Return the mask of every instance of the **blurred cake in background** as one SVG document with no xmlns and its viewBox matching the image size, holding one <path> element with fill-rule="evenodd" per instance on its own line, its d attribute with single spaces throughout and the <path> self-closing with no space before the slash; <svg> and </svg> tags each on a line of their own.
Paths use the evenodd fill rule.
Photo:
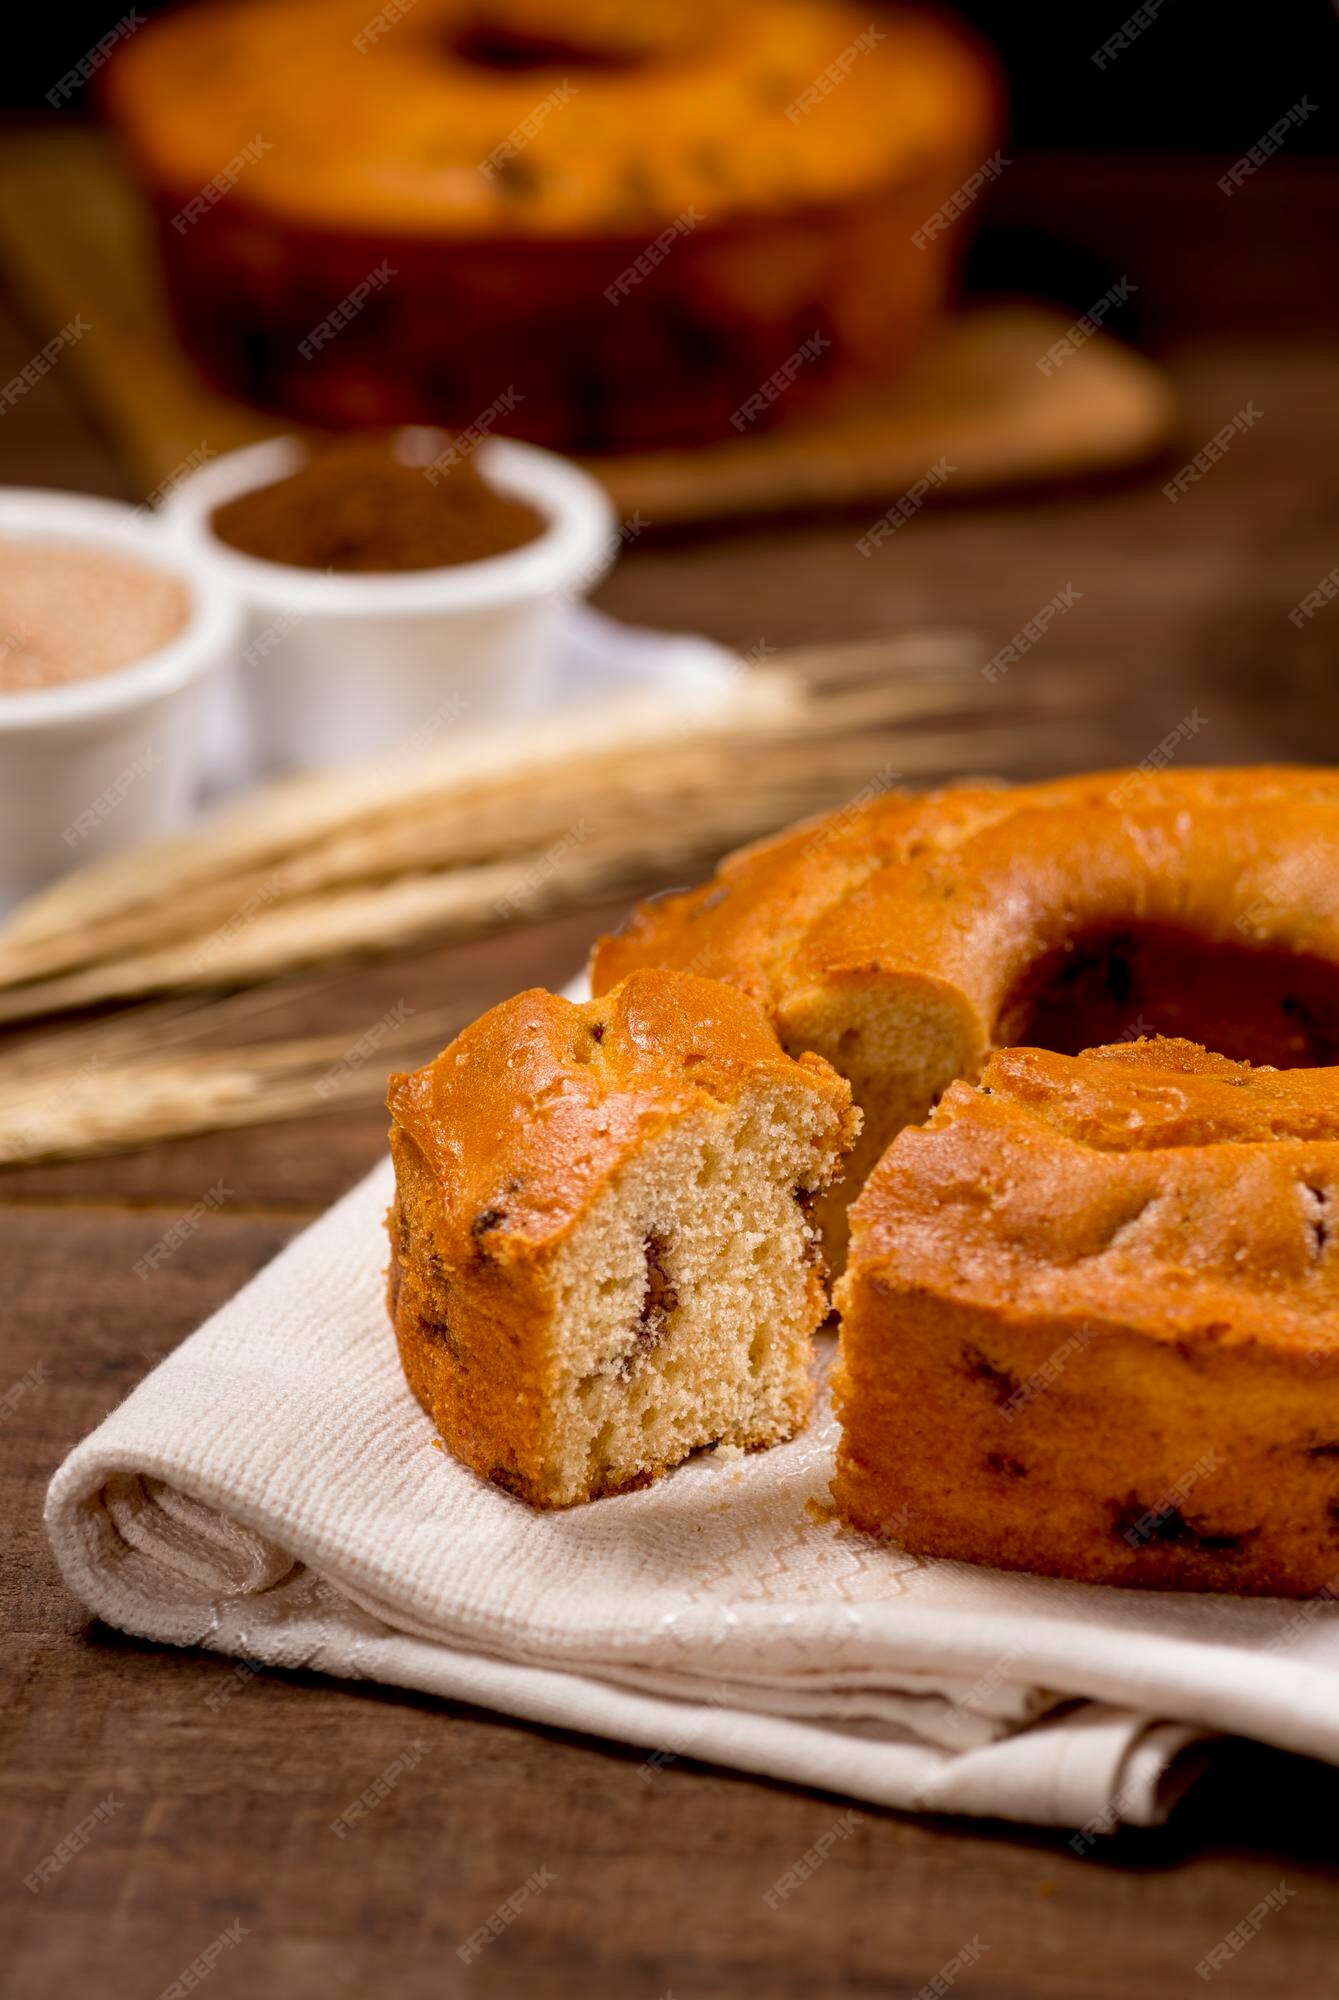
<svg viewBox="0 0 1339 2000">
<path fill-rule="evenodd" d="M 821 0 L 389 0 L 378 14 L 372 0 L 196 0 L 143 27 L 109 68 L 108 107 L 153 202 L 172 307 L 186 348 L 216 387 L 306 423 L 340 427 L 418 422 L 494 428 L 563 449 L 610 451 L 725 440 L 788 418 L 835 388 L 889 373 L 945 308 L 970 221 L 936 216 L 999 143 L 1000 90 L 993 60 L 942 16 Z"/>
</svg>

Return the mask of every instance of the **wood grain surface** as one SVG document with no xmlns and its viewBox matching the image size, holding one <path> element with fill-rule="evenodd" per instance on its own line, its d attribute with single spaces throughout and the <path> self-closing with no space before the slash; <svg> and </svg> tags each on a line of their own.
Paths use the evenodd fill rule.
<svg viewBox="0 0 1339 2000">
<path fill-rule="evenodd" d="M 211 1703 L 230 1671 L 218 1657 L 137 1644 L 89 1623 L 55 1577 L 40 1526 L 41 1495 L 60 1458 L 153 1364 L 376 1158 L 384 1139 L 380 1113 L 345 1114 L 0 1177 L 0 1393 L 37 1371 L 0 1430 L 3 1657 L 0 1991 L 27 2000 L 152 2000 L 234 1924 L 243 1932 L 208 1974 L 208 2000 L 324 2000 L 331 1995 L 610 1996 L 610 2000 L 916 1996 L 974 1939 L 985 1948 L 952 1987 L 965 2000 L 1156 2000 L 1206 1991 L 1195 1964 L 1282 1880 L 1293 1893 L 1207 1986 L 1214 1994 L 1314 2000 L 1339 1983 L 1339 1771 L 1232 1745 L 1165 1830 L 1123 1835 L 1080 1859 L 1060 1834 L 869 1812 L 802 1891 L 772 1914 L 762 1894 L 842 1809 L 832 1798 L 678 1762 L 646 1785 L 639 1753 L 387 1690 L 267 1672 Z M 1333 350 L 1339 172 L 1279 158 L 1231 203 L 1213 185 L 1221 163 L 1019 162 L 999 188 L 999 227 L 1075 241 L 1138 284 L 1139 327 L 1178 384 L 1182 434 L 1155 475 L 926 511 L 871 561 L 854 552 L 862 513 L 675 536 L 636 547 L 600 595 L 606 610 L 750 647 L 947 625 L 975 632 L 988 659 L 1068 582 L 1082 595 L 1035 649 L 1034 665 L 1089 678 L 1106 701 L 1111 763 L 1138 761 L 1196 707 L 1205 724 L 1184 752 L 1200 761 L 1337 756 L 1339 602 L 1299 626 L 1287 614 L 1339 559 L 1339 392 Z M 585 911 L 523 933 L 361 970 L 332 985 L 318 1026 L 364 1027 L 396 1000 L 471 1013 L 529 982 L 564 980 L 611 912 Z M 78 407 L 59 365 L 0 419 L 0 474 L 12 481 L 123 491 L 126 479 Z M 219 1178 L 230 1196 L 149 1283 L 131 1268 L 148 1243 Z M 1174 506 L 1160 483 L 1252 399 L 1261 417 Z M 413 1742 L 424 1755 L 354 1837 L 334 1840 L 328 1822 Z M 539 1868 L 554 1880 L 474 1964 L 456 1948 Z M 117 1809 L 38 1896 L 22 1878 L 110 1793 Z M 10 378 L 50 330 L 22 298 L 0 328 L 0 379 Z"/>
</svg>

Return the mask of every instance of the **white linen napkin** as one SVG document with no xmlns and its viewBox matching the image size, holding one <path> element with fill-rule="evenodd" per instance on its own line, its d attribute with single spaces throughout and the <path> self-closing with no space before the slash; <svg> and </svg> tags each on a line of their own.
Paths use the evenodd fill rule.
<svg viewBox="0 0 1339 2000">
<path fill-rule="evenodd" d="M 641 1746 L 645 1782 L 685 1754 L 891 1806 L 982 1814 L 1072 1827 L 1080 1844 L 1117 1824 L 1158 1821 L 1226 1730 L 1339 1762 L 1339 1624 L 1333 1603 L 1188 1597 L 1079 1586 L 916 1558 L 845 1532 L 827 1514 L 835 1428 L 824 1395 L 805 1435 L 762 1455 L 701 1457 L 647 1490 L 543 1516 L 461 1468 L 444 1450 L 404 1384 L 384 1307 L 382 1217 L 393 1187 L 386 1161 L 158 1367 L 64 1462 L 50 1488 L 47 1516 L 52 1546 L 71 1591 L 111 1625 L 158 1641 L 205 1646 L 259 1666 L 306 1667 L 424 1690 Z"/>
</svg>

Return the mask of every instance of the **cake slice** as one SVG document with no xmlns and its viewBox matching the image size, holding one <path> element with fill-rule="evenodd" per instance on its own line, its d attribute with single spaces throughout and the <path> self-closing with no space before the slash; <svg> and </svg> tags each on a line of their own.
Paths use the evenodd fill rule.
<svg viewBox="0 0 1339 2000">
<path fill-rule="evenodd" d="M 489 1011 L 424 1070 L 392 1078 L 389 1097 L 398 1196 L 390 1215 L 389 1301 L 406 1377 L 452 1453 L 478 1473 L 537 1507 L 560 1507 L 647 1484 L 696 1450 L 724 1443 L 754 1449 L 789 1438 L 804 1424 L 811 1398 L 811 1336 L 829 1309 L 811 1202 L 836 1176 L 859 1126 L 849 1087 L 819 1056 L 787 1057 L 758 1005 L 734 988 L 689 974 L 646 969 L 584 1006 L 535 988 Z"/>
</svg>

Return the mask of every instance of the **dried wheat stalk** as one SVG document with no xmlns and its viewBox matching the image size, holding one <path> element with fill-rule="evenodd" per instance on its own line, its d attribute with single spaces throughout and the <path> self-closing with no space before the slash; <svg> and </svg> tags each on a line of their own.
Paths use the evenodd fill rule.
<svg viewBox="0 0 1339 2000">
<path fill-rule="evenodd" d="M 350 1064 L 344 1035 L 248 1042 L 268 1009 L 293 998 L 292 975 L 303 969 L 447 940 L 693 871 L 727 847 L 886 783 L 966 770 L 1015 768 L 1051 751 L 1071 761 L 1100 755 L 1073 714 L 1074 696 L 1034 676 L 1028 698 L 991 715 L 978 672 L 982 649 L 969 635 L 939 634 L 891 645 L 824 648 L 745 676 L 705 712 L 681 713 L 662 699 L 628 698 L 586 715 L 449 739 L 402 764 L 286 782 L 256 793 L 211 825 L 81 872 L 30 902 L 0 934 L 0 1023 L 31 1024 L 0 1052 L 0 1164 L 123 1148 L 162 1138 L 380 1099 L 388 1066 L 427 1059 L 460 1023 L 450 1012 L 409 1018 L 378 1039 L 375 1059 Z M 114 1002 L 134 1003 L 110 1018 L 39 1034 L 31 1026 L 50 1014 Z M 325 1088 L 332 1064 L 339 1066 L 340 1089 Z"/>
<path fill-rule="evenodd" d="M 1002 764 L 1038 748 L 1037 726 L 983 725 L 941 664 L 920 683 L 891 679 L 814 692 L 785 669 L 763 669 L 686 722 L 662 701 L 632 700 L 592 719 L 556 718 L 531 727 L 520 737 L 498 730 L 430 750 L 388 788 L 385 770 L 292 781 L 259 792 L 209 826 L 83 871 L 27 904 L 0 935 L 0 988 L 15 988 L 114 961 L 105 996 L 133 991 L 131 966 L 142 961 L 150 990 L 159 966 L 179 968 L 202 949 L 216 971 L 216 932 L 295 909 L 294 963 L 303 962 L 297 939 L 312 935 L 312 915 L 298 906 L 333 892 L 428 871 L 480 869 L 514 856 L 541 856 L 595 807 L 612 836 L 623 817 L 635 822 L 680 805 L 696 828 L 668 857 L 689 859 L 838 800 L 877 770 L 876 748 L 910 778 L 966 760 Z M 267 920 L 262 934 L 279 955 L 259 961 L 263 970 L 283 970 L 282 925 Z M 458 900 L 448 893 L 443 904 L 449 932 Z M 1 1019 L 34 1010 L 16 998 Z M 33 1004 L 64 1004 L 61 987 L 50 1002 L 34 991 Z M 167 983 L 193 982 L 189 966 Z M 970 721 L 976 738 L 953 731 Z M 238 968 L 258 962 L 243 951 Z"/>
<path fill-rule="evenodd" d="M 387 1069 L 428 1060 L 460 1023 L 453 1013 L 413 1016 L 376 1037 L 374 1051 L 363 1057 L 358 1038 L 340 1033 L 223 1049 L 188 1050 L 166 1056 L 140 1033 L 103 1036 L 76 1031 L 47 1037 L 47 1059 L 18 1074 L 0 1062 L 0 1165 L 24 1164 L 122 1150 L 160 1140 L 294 1116 L 309 1116 L 385 1099 Z M 221 1006 L 195 1010 L 203 1018 L 221 1013 Z"/>
<path fill-rule="evenodd" d="M 682 874 L 709 856 L 765 830 L 819 811 L 868 781 L 882 751 L 877 739 L 868 738 L 834 764 L 806 755 L 803 770 L 752 782 L 748 770 L 717 771 L 708 790 L 678 789 L 668 798 L 639 790 L 587 832 L 588 815 L 580 814 L 548 845 L 475 865 L 402 869 L 383 878 L 378 859 L 360 878 L 310 893 L 291 893 L 286 862 L 258 882 L 246 877 L 208 905 L 227 914 L 211 927 L 128 950 L 6 986 L 0 977 L 0 1024 L 165 991 L 246 984 L 330 961 L 442 942 L 629 886 L 649 877 Z M 924 768 L 943 770 L 957 739 L 940 735 L 889 742 L 882 752 L 898 754 L 900 776 L 924 757 Z M 1022 740 L 1003 735 L 992 744 L 997 765 L 1011 752 L 1035 753 L 1038 732 L 1029 729 Z M 197 916 L 207 903 L 197 894 L 190 901 Z M 31 976 L 40 960 L 30 956 L 23 970 Z M 79 956 L 97 939 L 84 936 Z"/>
</svg>

